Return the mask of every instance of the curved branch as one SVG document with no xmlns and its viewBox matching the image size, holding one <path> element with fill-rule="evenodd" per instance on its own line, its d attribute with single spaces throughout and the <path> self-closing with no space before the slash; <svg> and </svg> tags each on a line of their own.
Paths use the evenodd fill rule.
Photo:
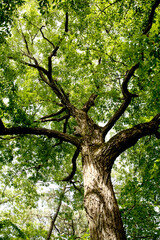
<svg viewBox="0 0 160 240">
<path fill-rule="evenodd" d="M 124 97 L 124 101 L 118 110 L 109 121 L 103 128 L 104 137 L 108 132 L 114 125 L 116 122 L 122 115 L 125 111 L 129 105 L 133 97 L 137 97 L 139 96 L 135 94 L 131 94 L 128 90 L 128 85 L 129 81 L 134 74 L 135 70 L 139 68 L 139 63 L 138 63 L 134 65 L 130 70 L 126 72 L 126 75 L 123 81 L 122 86 L 122 92 Z M 160 0 L 156 0 L 154 4 L 153 3 L 152 8 L 148 19 L 148 23 L 144 31 L 143 30 L 143 34 L 147 34 L 150 30 L 152 26 L 155 12 L 156 8 L 159 6 L 160 2 Z M 143 53 L 142 54 L 143 56 Z"/>
<path fill-rule="evenodd" d="M 50 138 L 57 138 L 63 141 L 68 142 L 76 146 L 80 146 L 80 140 L 74 136 L 54 130 L 43 128 L 38 128 L 20 127 L 11 127 L 13 128 L 8 128 L 0 129 L 0 134 L 1 136 L 6 135 L 42 135 L 46 136 Z"/>
<path fill-rule="evenodd" d="M 137 96 L 139 95 L 134 95 L 130 93 L 128 90 L 128 85 L 129 81 L 134 74 L 135 70 L 138 69 L 139 65 L 139 63 L 138 63 L 134 65 L 130 70 L 126 72 L 126 75 L 123 81 L 122 86 L 122 92 L 124 97 L 127 97 L 131 94 L 133 96 Z"/>
<path fill-rule="evenodd" d="M 23 39 L 25 43 L 27 51 L 27 53 L 25 52 L 23 52 L 23 56 L 24 55 L 34 62 L 35 63 L 23 61 L 21 62 L 25 64 L 26 65 L 35 68 L 39 71 L 40 76 L 43 82 L 44 82 L 49 85 L 54 92 L 61 101 L 61 102 L 69 111 L 72 116 L 75 116 L 76 109 L 75 108 L 70 102 L 68 96 L 65 92 L 61 85 L 59 84 L 57 80 L 52 78 L 52 57 L 57 55 L 57 51 L 59 50 L 61 42 L 62 42 L 65 36 L 68 31 L 68 13 L 67 11 L 65 18 L 65 25 L 64 34 L 62 38 L 59 41 L 56 46 L 47 38 L 44 35 L 42 30 L 43 26 L 40 28 L 39 28 L 32 23 L 30 23 L 40 30 L 41 33 L 43 38 L 49 43 L 53 46 L 53 50 L 51 52 L 48 57 L 48 69 L 47 71 L 44 67 L 40 66 L 36 58 L 33 56 L 29 50 L 28 43 L 23 33 Z"/>
<path fill-rule="evenodd" d="M 54 43 L 53 45 L 53 41 L 52 43 L 47 37 L 46 38 L 42 30 L 45 26 L 44 25 L 40 27 L 40 28 L 35 25 L 34 23 L 27 19 L 29 18 L 25 17 L 24 17 L 28 22 L 36 28 L 39 30 L 37 31 L 40 31 L 43 38 L 55 48 Z M 33 41 L 37 35 L 39 33 L 36 33 L 32 40 Z"/>
<path fill-rule="evenodd" d="M 84 105 L 82 109 L 83 111 L 87 113 L 91 107 L 95 105 L 95 100 L 97 96 L 97 94 L 92 94 L 89 99 Z"/>
<path fill-rule="evenodd" d="M 129 129 L 124 130 L 120 132 L 114 136 L 106 143 L 104 151 L 105 156 L 109 156 L 109 157 L 111 160 L 111 168 L 113 164 L 115 159 L 124 151 L 129 148 L 135 145 L 139 139 L 140 139 L 145 136 L 150 135 L 155 135 L 160 132 L 158 132 L 158 131 L 160 123 L 160 113 L 159 113 L 150 121 L 145 123 L 139 124 Z"/>
<path fill-rule="evenodd" d="M 143 32 L 144 35 L 146 35 L 150 30 L 152 26 L 155 12 L 157 7 L 159 6 L 160 2 L 160 0 L 156 0 L 154 4 L 153 3 L 152 8 L 149 16 L 147 25 Z"/>
<path fill-rule="evenodd" d="M 81 149 L 77 148 L 73 156 L 72 161 L 72 171 L 68 176 L 61 180 L 64 181 L 71 181 L 74 176 L 76 172 L 76 161 L 79 155 L 80 151 L 80 150 Z"/>
<path fill-rule="evenodd" d="M 112 117 L 106 125 L 102 128 L 103 134 L 104 137 L 122 115 L 125 111 L 131 102 L 132 98 L 134 97 L 138 97 L 138 95 L 130 93 L 128 90 L 128 85 L 129 81 L 134 74 L 134 73 L 139 66 L 139 63 L 136 63 L 131 69 L 126 72 L 126 75 L 123 81 L 122 86 L 122 92 L 124 97 L 124 101 L 121 105 L 119 109 L 117 111 Z"/>
<path fill-rule="evenodd" d="M 46 26 L 43 26 L 40 28 L 37 27 L 40 31 L 43 38 L 55 48 L 54 44 L 46 37 L 45 37 L 43 32 L 42 29 L 43 28 Z"/>
</svg>

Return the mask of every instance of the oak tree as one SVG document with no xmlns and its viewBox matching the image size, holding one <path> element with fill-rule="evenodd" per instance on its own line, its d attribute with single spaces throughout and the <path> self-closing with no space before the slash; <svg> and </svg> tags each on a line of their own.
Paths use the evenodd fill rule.
<svg viewBox="0 0 160 240">
<path fill-rule="evenodd" d="M 84 189 L 84 206 L 88 220 L 91 240 L 126 240 L 126 236 L 111 179 L 111 172 L 116 159 L 125 151 L 137 144 L 140 139 L 147 136 L 153 136 L 159 139 L 159 130 L 160 120 L 158 92 L 160 88 L 158 80 L 159 70 L 159 25 L 160 17 L 159 8 L 160 0 L 142 1 L 137 0 L 131 1 L 122 0 L 114 1 L 71 1 L 67 0 L 61 1 L 34 1 L 28 1 L 19 9 L 18 16 L 14 21 L 11 36 L 7 37 L 1 48 L 3 59 L 1 66 L 1 107 L 0 134 L 5 145 L 8 139 L 11 143 L 1 150 L 3 165 L 7 161 L 22 171 L 26 178 L 30 178 L 36 182 L 40 180 L 44 182 L 52 177 L 57 181 L 67 181 L 74 185 L 74 177 L 78 178 L 77 167 L 77 160 L 80 155 L 82 162 L 82 170 Z M 62 177 L 56 175 L 56 169 L 63 172 Z M 70 160 L 72 164 L 72 169 L 68 175 Z M 155 152 L 153 143 L 152 151 Z"/>
</svg>

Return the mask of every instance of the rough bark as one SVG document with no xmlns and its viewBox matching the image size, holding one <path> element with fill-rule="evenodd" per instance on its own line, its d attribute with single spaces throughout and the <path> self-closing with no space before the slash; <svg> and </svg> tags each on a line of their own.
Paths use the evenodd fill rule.
<svg viewBox="0 0 160 240">
<path fill-rule="evenodd" d="M 136 144 L 139 139 L 147 135 L 155 134 L 158 130 L 159 125 L 160 121 L 160 114 L 158 114 L 149 122 L 137 125 L 132 128 L 122 131 L 117 134 L 106 143 L 104 142 L 103 133 L 104 129 L 99 127 L 93 123 L 91 119 L 87 115 L 87 114 L 80 111 L 76 121 L 80 123 L 79 133 L 82 137 L 82 141 L 81 150 L 83 167 L 84 189 L 84 204 L 86 211 L 89 224 L 90 234 L 90 240 L 125 240 L 126 238 L 125 232 L 123 226 L 119 210 L 112 185 L 110 175 L 113 164 L 116 158 L 124 151 L 132 146 Z"/>
<path fill-rule="evenodd" d="M 84 204 L 89 224 L 90 234 L 90 240 L 125 240 L 126 238 L 119 210 L 113 189 L 110 177 L 111 167 L 110 163 L 111 161 L 110 156 L 106 160 L 107 153 L 104 154 L 104 149 L 105 145 L 102 128 L 101 128 L 94 124 L 92 120 L 89 118 L 85 112 L 79 111 L 79 114 L 77 114 L 77 121 L 80 127 L 79 129 L 79 133 L 82 137 L 83 141 L 82 140 L 81 150 L 83 167 L 84 189 Z"/>
<path fill-rule="evenodd" d="M 86 211 L 89 224 L 90 234 L 90 240 L 125 240 L 126 238 L 117 202 L 115 196 L 113 188 L 110 177 L 110 171 L 105 171 L 105 167 L 102 166 L 104 161 L 101 155 L 101 149 L 94 151 L 89 147 L 85 148 L 83 155 L 83 166 L 84 188 L 84 204 Z"/>
<path fill-rule="evenodd" d="M 84 189 L 84 202 L 89 224 L 91 240 L 125 240 L 126 238 L 120 214 L 114 192 L 110 176 L 111 170 L 115 160 L 122 152 L 134 145 L 141 138 L 145 136 L 155 134 L 156 138 L 160 138 L 160 134 L 158 130 L 160 122 L 160 114 L 159 114 L 149 122 L 140 124 L 128 129 L 119 132 L 106 143 L 104 141 L 105 136 L 127 109 L 133 98 L 139 96 L 131 93 L 128 89 L 129 80 L 134 76 L 135 71 L 139 68 L 140 64 L 139 62 L 135 62 L 131 68 L 127 70 L 121 86 L 123 101 L 118 110 L 103 128 L 97 126 L 87 114 L 90 108 L 94 106 L 97 94 L 92 94 L 81 110 L 79 110 L 70 102 L 69 97 L 58 80 L 53 78 L 52 71 L 52 60 L 57 54 L 61 45 L 61 43 L 69 31 L 69 16 L 67 11 L 65 17 L 64 35 L 56 45 L 45 36 L 42 30 L 43 26 L 41 28 L 37 27 L 45 41 L 52 46 L 52 50 L 48 56 L 48 64 L 46 68 L 42 67 L 32 53 L 29 48 L 30 44 L 28 44 L 27 39 L 21 28 L 21 30 L 23 39 L 26 49 L 21 51 L 24 58 L 23 64 L 36 69 L 39 73 L 42 81 L 46 83 L 53 91 L 60 101 L 63 108 L 56 113 L 42 117 L 40 122 L 55 121 L 59 122 L 65 120 L 63 132 L 42 128 L 36 128 L 18 127 L 6 128 L 1 119 L 0 120 L 0 136 L 9 135 L 26 135 L 30 134 L 46 136 L 50 138 L 58 138 L 60 142 L 65 141 L 78 147 L 72 159 L 73 170 L 70 175 L 62 180 L 66 181 L 70 181 L 73 177 L 76 171 L 76 160 L 79 154 L 79 151 L 81 151 L 83 167 Z M 155 12 L 160 3 L 160 0 L 155 0 L 153 4 L 145 26 L 140 33 L 143 35 L 149 36 L 149 32 L 154 21 Z M 77 126 L 75 130 L 75 136 L 66 133 L 66 127 L 68 119 L 71 116 L 77 120 Z M 61 205 L 61 199 L 51 224 L 47 239 L 49 239 Z M 52 118 L 56 116 L 66 111 L 66 115 L 58 118 Z M 101 56 L 99 59 L 99 65 L 101 62 Z M 118 1 L 113 2 L 110 6 Z M 139 54 L 143 55 L 143 51 Z M 112 56 L 108 56 L 113 60 Z"/>
</svg>

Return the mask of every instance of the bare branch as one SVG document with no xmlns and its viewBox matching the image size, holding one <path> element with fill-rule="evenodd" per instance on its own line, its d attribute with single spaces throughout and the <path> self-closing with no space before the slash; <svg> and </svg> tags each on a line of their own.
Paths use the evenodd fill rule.
<svg viewBox="0 0 160 240">
<path fill-rule="evenodd" d="M 55 93 L 61 101 L 64 106 L 66 106 L 66 107 L 69 111 L 69 113 L 73 116 L 75 116 L 76 112 L 76 108 L 71 104 L 69 99 L 68 94 L 65 93 L 62 87 L 58 82 L 56 79 L 54 80 L 52 80 L 51 84 L 50 82 L 50 86 Z"/>
<path fill-rule="evenodd" d="M 39 70 L 39 74 L 41 78 L 41 80 L 50 86 L 50 84 L 48 80 L 45 76 L 41 70 Z"/>
<path fill-rule="evenodd" d="M 50 54 L 48 58 L 48 70 L 49 74 L 48 75 L 50 82 L 53 81 L 52 78 L 52 57 L 57 55 L 57 52 L 59 48 L 59 46 L 56 46 L 52 52 Z"/>
<path fill-rule="evenodd" d="M 75 115 L 75 107 L 71 104 L 67 95 L 60 84 L 59 84 L 57 80 L 52 78 L 52 57 L 57 55 L 57 52 L 59 48 L 61 43 L 63 40 L 65 36 L 66 32 L 68 32 L 68 12 L 66 13 L 65 24 L 64 34 L 63 36 L 59 41 L 59 43 L 55 46 L 49 39 L 45 37 L 43 32 L 42 29 L 45 26 L 43 26 L 40 28 L 39 28 L 32 23 L 31 24 L 35 27 L 39 29 L 42 35 L 42 37 L 52 45 L 54 49 L 53 49 L 48 57 L 48 70 L 47 70 L 41 66 L 39 64 L 35 57 L 34 58 L 28 50 L 27 52 L 29 53 L 22 53 L 30 59 L 34 61 L 34 63 L 35 64 L 24 61 L 22 62 L 26 65 L 37 69 L 39 72 L 41 79 L 51 87 L 54 92 L 61 101 L 61 102 L 69 111 L 72 115 Z M 26 40 L 25 37 L 24 39 Z M 47 75 L 47 79 L 46 77 Z M 27 20 L 28 22 L 28 19 Z"/>
<path fill-rule="evenodd" d="M 52 57 L 57 55 L 57 52 L 60 46 L 60 44 L 63 40 L 64 38 L 65 37 L 61 38 L 58 44 L 56 45 L 58 46 L 54 46 L 54 48 L 52 52 L 50 54 L 48 58 L 48 66 L 49 76 L 49 80 L 52 81 Z M 68 31 L 68 12 L 66 12 L 65 27 L 65 33 L 69 32 Z"/>
<path fill-rule="evenodd" d="M 77 148 L 73 156 L 72 161 L 72 172 L 68 175 L 70 176 L 65 177 L 62 181 L 71 181 L 74 176 L 76 172 L 76 161 L 79 155 L 80 150 L 81 149 Z"/>
<path fill-rule="evenodd" d="M 63 129 L 63 133 L 66 133 L 68 121 L 69 121 L 70 116 L 69 114 L 64 123 Z"/>
<path fill-rule="evenodd" d="M 52 48 L 55 48 L 55 45 L 52 43 L 54 42 L 52 42 L 46 37 L 45 36 L 42 30 L 45 26 L 41 26 L 40 28 L 35 25 L 34 23 L 27 19 L 29 18 L 25 17 L 26 20 L 32 25 L 40 31 L 43 38 L 54 47 Z M 36 34 L 33 39 L 36 37 L 37 33 Z"/>
<path fill-rule="evenodd" d="M 125 111 L 129 105 L 131 101 L 132 97 L 130 96 L 128 96 L 121 105 L 117 112 L 116 112 L 108 122 L 102 129 L 103 129 L 103 132 L 104 138 L 105 136 L 114 125 L 117 121 L 122 115 Z"/>
</svg>

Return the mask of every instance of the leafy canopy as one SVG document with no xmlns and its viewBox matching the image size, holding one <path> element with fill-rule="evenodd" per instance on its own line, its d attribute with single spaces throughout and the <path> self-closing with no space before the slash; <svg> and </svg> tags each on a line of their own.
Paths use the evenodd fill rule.
<svg viewBox="0 0 160 240">
<path fill-rule="evenodd" d="M 159 46 L 160 12 L 158 8 L 149 35 L 144 34 L 148 21 L 148 16 L 154 1 L 149 0 L 143 1 L 138 0 L 104 1 L 89 0 L 78 1 L 64 0 L 46 1 L 40 0 L 22 1 L 1 1 L 0 5 L 2 9 L 0 17 L 3 40 L 1 45 L 0 82 L 0 116 L 8 127 L 18 126 L 29 127 L 44 127 L 58 130 L 63 132 L 66 124 L 68 133 L 73 135 L 76 124 L 74 119 L 59 121 L 42 121 L 41 117 L 56 113 L 62 108 L 58 98 L 46 83 L 42 81 L 36 68 L 31 67 L 34 57 L 43 68 L 48 69 L 48 57 L 55 46 L 59 47 L 52 61 L 52 75 L 67 93 L 72 104 L 79 108 L 83 106 L 93 92 L 98 94 L 94 108 L 90 109 L 89 114 L 96 123 L 104 124 L 115 112 L 122 102 L 121 84 L 127 71 L 139 61 L 140 65 L 130 82 L 128 87 L 133 94 L 137 94 L 140 96 L 133 99 L 130 106 L 125 112 L 123 116 L 116 124 L 111 134 L 132 126 L 138 123 L 148 121 L 159 112 L 160 101 L 158 97 L 160 90 L 159 78 L 160 74 Z M 66 184 L 60 181 L 71 172 L 72 168 L 71 160 L 75 150 L 74 146 L 64 142 L 60 145 L 58 139 L 52 139 L 42 136 L 18 136 L 12 137 L 6 136 L 0 139 L 0 148 L 1 186 L 2 203 L 9 204 L 10 209 L 3 212 L 0 227 L 11 226 L 17 237 L 24 232 L 31 239 L 45 239 L 48 230 L 42 222 L 37 231 L 35 225 L 30 221 L 20 224 L 23 217 L 22 211 L 27 215 L 31 208 L 36 208 L 43 194 L 39 194 L 37 186 L 49 186 L 54 189 L 56 184 L 61 189 Z M 158 225 L 158 217 L 159 189 L 158 185 L 159 167 L 158 140 L 146 138 L 122 156 L 115 166 L 113 177 L 116 181 L 116 189 L 122 214 L 129 239 L 146 236 L 150 236 L 157 240 L 159 234 Z M 76 219 L 75 215 L 82 213 L 83 190 L 77 191 L 74 186 L 79 189 L 82 185 L 81 166 L 80 158 L 78 158 L 76 175 L 74 177 L 74 184 L 67 185 L 70 193 L 64 200 L 61 215 L 57 224 L 64 238 L 60 238 L 56 232 L 57 239 L 72 239 L 73 234 L 61 226 L 65 223 L 60 219 L 66 219 L 69 225 L 72 218 Z M 80 236 L 87 228 L 80 227 L 80 235 L 75 230 L 75 235 Z M 66 17 L 68 13 L 68 26 L 66 26 Z M 64 117 L 66 113 L 62 112 L 60 116 Z M 18 226 L 22 225 L 22 232 Z M 147 219 L 144 223 L 144 214 Z M 11 35 L 6 36 L 10 30 Z M 29 236 L 31 231 L 34 236 Z M 81 220 L 85 221 L 83 215 Z"/>
</svg>

